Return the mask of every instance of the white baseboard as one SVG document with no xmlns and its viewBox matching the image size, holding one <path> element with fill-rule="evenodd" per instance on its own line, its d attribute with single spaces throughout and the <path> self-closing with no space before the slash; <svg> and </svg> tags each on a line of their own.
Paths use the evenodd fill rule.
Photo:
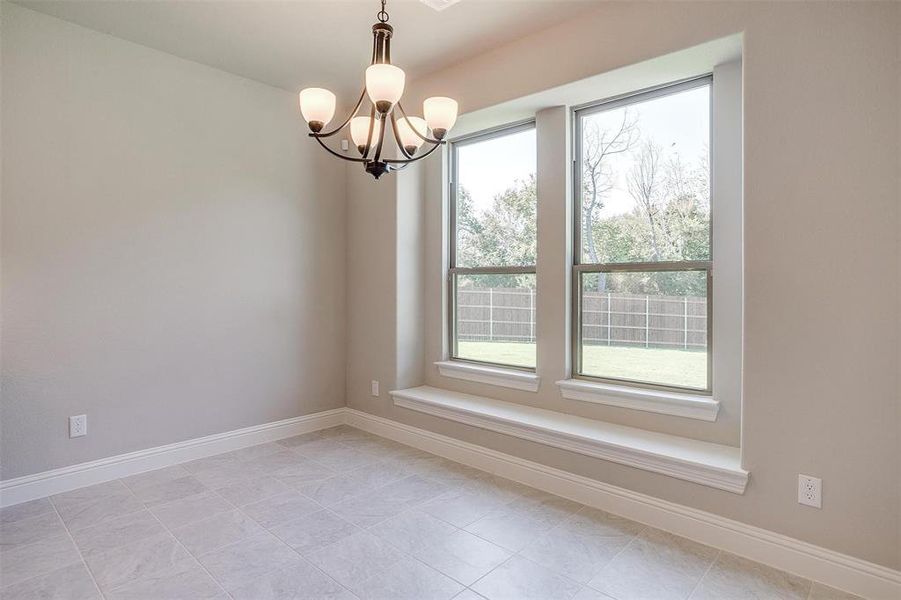
<svg viewBox="0 0 901 600">
<path fill-rule="evenodd" d="M 863 597 L 877 600 L 901 598 L 901 572 L 750 525 L 573 474 L 438 434 L 348 408 L 345 423 L 358 428 L 488 472 L 647 524 Z"/>
<path fill-rule="evenodd" d="M 866 598 L 877 600 L 901 598 L 901 572 L 733 520 L 600 482 L 394 421 L 347 408 L 331 410 L 135 452 L 0 482 L 0 506 L 7 506 L 118 478 L 345 423 L 366 431 L 592 506 L 650 525 Z"/>
<path fill-rule="evenodd" d="M 321 412 L 264 424 L 129 453 L 34 474 L 8 480 L 0 481 L 0 506 L 8 506 L 135 474 L 213 455 L 343 424 L 345 417 L 345 408 L 339 408 Z"/>
</svg>

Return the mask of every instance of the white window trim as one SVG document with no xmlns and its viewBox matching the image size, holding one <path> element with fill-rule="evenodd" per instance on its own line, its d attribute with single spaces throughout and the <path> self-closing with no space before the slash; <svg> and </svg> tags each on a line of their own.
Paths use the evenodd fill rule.
<svg viewBox="0 0 901 600">
<path fill-rule="evenodd" d="M 465 362 L 460 360 L 445 360 L 433 363 L 438 367 L 440 375 L 447 377 L 463 380 L 531 392 L 538 392 L 540 377 L 533 372 Z"/>
<path fill-rule="evenodd" d="M 719 402 L 708 395 L 699 395 L 652 389 L 645 389 L 632 386 L 608 384 L 578 379 L 564 379 L 556 382 L 559 387 L 563 398 L 567 399 L 682 417 L 712 422 L 716 420 L 719 409 Z"/>
</svg>

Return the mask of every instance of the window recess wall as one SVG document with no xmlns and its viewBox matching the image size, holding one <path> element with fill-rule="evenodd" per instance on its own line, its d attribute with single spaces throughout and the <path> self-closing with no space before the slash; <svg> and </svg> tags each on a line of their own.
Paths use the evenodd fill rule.
<svg viewBox="0 0 901 600">
<path fill-rule="evenodd" d="M 741 110 L 740 61 L 715 66 L 712 73 L 663 84 L 586 104 L 574 110 L 572 297 L 572 379 L 559 382 L 563 398 L 705 421 L 723 420 L 737 438 L 740 406 L 741 326 Z"/>
<path fill-rule="evenodd" d="M 617 73 L 598 77 L 608 83 L 572 95 L 571 105 L 553 105 L 534 112 L 536 139 L 537 239 L 535 317 L 536 362 L 533 381 L 504 385 L 492 373 L 474 375 L 451 370 L 447 365 L 484 366 L 467 360 L 453 344 L 458 337 L 454 281 L 462 276 L 460 261 L 451 262 L 456 233 L 452 229 L 460 217 L 454 214 L 457 177 L 453 148 L 443 162 L 432 161 L 425 186 L 435 192 L 444 186 L 444 205 L 426 202 L 426 229 L 435 228 L 427 238 L 435 241 L 431 256 L 426 256 L 427 281 L 438 266 L 444 264 L 440 302 L 426 290 L 427 362 L 438 366 L 426 371 L 426 383 L 441 388 L 526 404 L 579 416 L 728 445 L 739 445 L 741 338 L 741 60 L 728 59 L 691 73 L 659 71 L 653 78 L 630 79 L 627 87 Z M 707 254 L 690 255 L 685 261 L 656 261 L 651 265 L 602 264 L 611 271 L 620 268 L 659 278 L 675 273 L 705 293 L 709 286 L 716 301 L 699 307 L 697 298 L 682 299 L 682 351 L 687 328 L 702 331 L 689 333 L 688 345 L 712 346 L 717 354 L 701 364 L 700 380 L 680 372 L 680 365 L 671 368 L 686 379 L 672 379 L 659 386 L 636 377 L 620 377 L 624 381 L 577 376 L 582 372 L 574 348 L 574 296 L 582 267 L 573 268 L 574 228 L 575 109 L 605 98 L 627 96 L 671 83 L 676 75 L 688 93 L 699 88 L 708 94 L 709 134 L 702 135 L 711 151 L 720 153 L 710 162 L 709 184 L 714 216 L 708 234 Z M 467 137 L 458 140 L 461 145 L 487 131 L 492 136 L 503 130 L 504 114 L 522 116 L 522 112 L 493 111 L 494 122 L 500 129 L 491 129 L 481 114 L 469 126 L 466 114 L 460 119 Z M 650 314 L 640 330 L 669 327 Z M 641 294 L 641 319 L 657 306 Z M 716 277 L 710 277 L 712 249 L 716 249 Z M 715 327 L 706 328 L 706 309 Z M 517 370 L 496 363 L 489 368 Z M 683 327 L 687 311 L 691 327 Z M 523 394 L 524 388 L 537 393 Z"/>
</svg>

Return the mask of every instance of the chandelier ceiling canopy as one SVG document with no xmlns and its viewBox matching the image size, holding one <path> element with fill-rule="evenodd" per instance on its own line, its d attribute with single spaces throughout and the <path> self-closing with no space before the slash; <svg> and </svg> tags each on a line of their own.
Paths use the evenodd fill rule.
<svg viewBox="0 0 901 600">
<path fill-rule="evenodd" d="M 408 115 L 400 102 L 405 87 L 405 72 L 391 63 L 391 42 L 393 27 L 388 24 L 389 16 L 385 9 L 386 0 L 381 0 L 381 9 L 377 14 L 378 22 L 372 26 L 373 39 L 371 65 L 365 70 L 364 87 L 356 104 L 347 117 L 339 126 L 329 131 L 323 130 L 334 116 L 336 105 L 336 94 L 322 88 L 306 88 L 300 92 L 299 99 L 301 112 L 311 131 L 309 135 L 331 154 L 344 160 L 361 163 L 366 171 L 378 179 L 382 174 L 399 169 L 434 152 L 441 144 L 457 118 L 458 105 L 455 100 L 445 97 L 430 97 L 423 102 L 423 117 Z M 342 132 L 346 132 L 360 156 L 356 157 L 346 156 L 329 147 L 323 140 Z M 383 157 L 385 134 L 389 128 L 402 158 L 387 158 Z M 363 103 L 368 99 L 369 106 L 368 117 Z M 418 153 L 424 144 L 430 145 L 426 151 Z"/>
</svg>

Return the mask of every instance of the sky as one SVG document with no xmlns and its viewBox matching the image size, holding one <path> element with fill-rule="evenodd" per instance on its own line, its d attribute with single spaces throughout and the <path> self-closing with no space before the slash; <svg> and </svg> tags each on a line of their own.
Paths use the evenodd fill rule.
<svg viewBox="0 0 901 600">
<path fill-rule="evenodd" d="M 655 98 L 641 103 L 628 105 L 628 109 L 631 114 L 637 115 L 640 138 L 639 144 L 650 138 L 663 149 L 662 158 L 677 152 L 686 165 L 694 167 L 698 164 L 703 153 L 707 153 L 709 148 L 709 87 L 705 86 L 662 97 Z M 634 164 L 632 153 L 627 152 L 611 156 L 609 163 L 615 178 L 614 188 L 605 199 L 604 206 L 599 215 L 603 218 L 631 211 L 635 204 L 627 192 L 626 175 Z M 589 115 L 585 120 L 598 124 L 602 130 L 606 128 L 618 128 L 622 122 L 625 106 Z"/>
<path fill-rule="evenodd" d="M 458 146 L 459 186 L 465 188 L 470 192 L 475 210 L 480 213 L 490 207 L 494 197 L 512 187 L 516 180 L 524 180 L 536 172 L 536 130 L 532 128 L 527 130 L 479 142 Z"/>
<path fill-rule="evenodd" d="M 536 137 L 533 129 L 458 147 L 459 185 L 469 190 L 476 210 L 480 212 L 489 208 L 494 197 L 512 186 L 517 179 L 523 180 L 536 171 Z M 693 166 L 698 164 L 700 156 L 709 150 L 709 114 L 710 108 L 709 87 L 704 86 L 630 105 L 628 111 L 637 115 L 642 140 L 650 137 L 667 152 L 678 152 L 685 163 Z M 611 157 L 611 164 L 616 174 L 615 186 L 606 200 L 600 216 L 607 217 L 633 210 L 634 202 L 627 193 L 625 175 L 634 163 L 628 152 Z M 584 117 L 604 127 L 617 127 L 622 122 L 624 107 L 592 114 Z"/>
</svg>

